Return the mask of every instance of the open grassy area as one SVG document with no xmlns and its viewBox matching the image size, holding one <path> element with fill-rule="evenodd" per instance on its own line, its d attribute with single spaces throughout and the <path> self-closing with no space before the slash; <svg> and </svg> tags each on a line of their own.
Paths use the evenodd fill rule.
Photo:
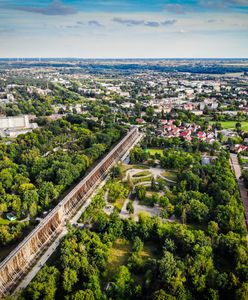
<svg viewBox="0 0 248 300">
<path fill-rule="evenodd" d="M 149 241 L 144 244 L 144 247 L 141 253 L 143 260 L 145 263 L 149 258 L 160 259 L 160 255 L 158 255 L 159 251 L 157 246 L 156 246 L 154 242 Z M 132 273 L 132 277 L 134 280 L 136 284 L 140 284 L 141 285 L 145 284 L 145 280 L 144 275 L 146 275 L 142 272 L 134 273 Z M 161 250 L 160 248 L 160 253 L 162 253 Z"/>
<path fill-rule="evenodd" d="M 143 171 L 139 172 L 133 175 L 134 178 L 139 177 L 147 176 L 151 174 L 149 171 Z"/>
<path fill-rule="evenodd" d="M 131 255 L 132 250 L 132 246 L 131 242 L 126 240 L 122 238 L 120 238 L 114 243 L 109 256 L 108 265 L 108 270 L 106 274 L 106 284 L 118 270 L 120 266 L 125 265 L 128 263 L 128 259 Z M 149 258 L 160 259 L 161 251 L 154 242 L 150 241 L 146 242 L 145 241 L 144 247 L 141 253 L 143 259 L 145 263 Z M 140 272 L 136 273 L 132 273 L 132 277 L 137 284 L 143 284 L 144 282 L 144 273 Z"/>
<path fill-rule="evenodd" d="M 160 258 L 159 253 L 161 253 L 160 251 L 154 242 L 150 241 L 146 242 L 145 241 L 144 247 L 141 253 L 142 258 L 145 260 L 149 258 L 153 258 L 158 259 Z"/>
<path fill-rule="evenodd" d="M 147 176 L 139 178 L 133 178 L 132 180 L 133 184 L 139 183 L 142 182 L 146 182 L 151 181 L 152 176 L 150 175 L 148 176 Z"/>
<path fill-rule="evenodd" d="M 175 172 L 167 170 L 165 170 L 161 175 L 166 178 L 171 180 L 176 181 L 177 179 L 177 174 Z"/>
<path fill-rule="evenodd" d="M 6 219 L 1 219 L 0 217 L 0 225 L 9 225 L 11 222 L 13 224 L 17 222 L 14 221 L 10 221 Z"/>
<path fill-rule="evenodd" d="M 238 122 L 234 121 L 224 121 L 222 122 L 218 122 L 216 123 L 220 123 L 223 129 L 236 129 L 236 123 Z M 240 121 L 242 130 L 247 131 L 248 133 L 248 122 L 241 122 Z M 217 122 L 211 121 L 210 124 L 213 124 Z"/>
<path fill-rule="evenodd" d="M 132 169 L 139 169 L 144 170 L 149 169 L 149 166 L 143 165 L 125 165 L 127 164 L 123 165 L 123 170 L 126 171 Z"/>
<path fill-rule="evenodd" d="M 240 162 L 243 166 L 243 164 L 247 164 L 248 163 L 248 159 L 246 158 L 241 157 L 240 160 Z"/>
<path fill-rule="evenodd" d="M 161 149 L 150 148 L 146 150 L 148 151 L 147 152 L 151 155 L 160 154 L 162 157 L 163 155 L 163 150 Z"/>
<path fill-rule="evenodd" d="M 114 204 L 114 208 L 115 206 L 120 212 L 124 204 L 125 200 L 126 199 L 117 199 Z"/>
<path fill-rule="evenodd" d="M 129 256 L 131 255 L 132 246 L 130 242 L 122 238 L 120 238 L 116 240 L 116 241 L 113 245 L 109 257 L 108 265 L 108 269 L 109 273 L 113 274 L 117 271 L 120 266 L 127 264 Z M 141 253 L 142 259 L 146 260 L 149 258 L 154 258 L 159 259 L 159 252 L 157 247 L 155 243 L 150 241 L 149 241 L 144 244 L 144 247 Z"/>
<path fill-rule="evenodd" d="M 110 274 L 114 274 L 121 265 L 125 265 L 126 264 L 131 251 L 131 245 L 129 241 L 120 238 L 115 242 L 111 250 L 108 263 L 108 271 Z"/>
</svg>

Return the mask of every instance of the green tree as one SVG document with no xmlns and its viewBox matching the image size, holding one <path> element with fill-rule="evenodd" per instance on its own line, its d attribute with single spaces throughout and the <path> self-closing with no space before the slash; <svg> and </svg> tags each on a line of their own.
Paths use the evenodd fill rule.
<svg viewBox="0 0 248 300">
<path fill-rule="evenodd" d="M 130 292 L 130 287 L 133 281 L 131 277 L 131 273 L 130 272 L 126 266 L 121 266 L 118 273 L 116 275 L 114 280 L 114 284 L 113 288 L 115 297 L 117 297 L 114 299 L 124 299 L 126 295 Z"/>
<path fill-rule="evenodd" d="M 55 299 L 55 294 L 57 289 L 57 285 L 59 277 L 59 273 L 58 269 L 53 266 L 52 267 L 44 266 L 44 268 L 38 273 L 34 279 L 29 285 L 27 289 L 27 292 L 28 298 L 36 300 L 43 300 L 41 299 L 47 300 L 51 300 Z"/>
<path fill-rule="evenodd" d="M 73 300 L 95 300 L 95 299 L 93 291 L 92 291 L 88 289 L 84 290 L 80 290 L 78 291 L 73 295 L 72 295 L 70 299 Z"/>
<path fill-rule="evenodd" d="M 144 200 L 145 198 L 146 193 L 146 189 L 145 186 L 141 185 L 137 185 L 139 186 L 136 186 L 136 194 L 139 200 Z"/>
<path fill-rule="evenodd" d="M 176 269 L 176 262 L 172 253 L 165 251 L 163 257 L 160 261 L 159 265 L 159 269 L 162 282 L 166 285 L 166 284 L 170 284 L 173 279 Z"/>
<path fill-rule="evenodd" d="M 134 212 L 134 208 L 132 200 L 131 202 L 130 200 L 127 204 L 127 212 L 128 210 L 129 214 L 133 214 Z"/>
<path fill-rule="evenodd" d="M 63 273 L 63 287 L 66 292 L 71 292 L 76 282 L 77 284 L 78 278 L 76 270 L 71 269 L 66 267 Z"/>
<path fill-rule="evenodd" d="M 161 289 L 153 293 L 152 298 L 154 300 L 175 300 L 177 299 L 173 296 L 168 294 L 163 290 Z"/>
<path fill-rule="evenodd" d="M 209 210 L 207 206 L 203 203 L 198 200 L 194 200 L 194 198 L 192 201 L 191 199 L 187 208 L 187 215 L 190 220 L 196 221 L 201 223 L 207 220 L 209 214 Z"/>
</svg>

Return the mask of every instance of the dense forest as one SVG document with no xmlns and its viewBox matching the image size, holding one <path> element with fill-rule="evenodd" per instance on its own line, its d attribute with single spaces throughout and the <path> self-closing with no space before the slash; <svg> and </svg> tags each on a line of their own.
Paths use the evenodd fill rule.
<svg viewBox="0 0 248 300">
<path fill-rule="evenodd" d="M 165 219 L 173 213 L 181 222 L 167 222 L 164 218 L 151 217 L 144 213 L 140 213 L 138 223 L 131 219 L 120 219 L 118 208 L 109 216 L 102 210 L 105 205 L 104 193 L 101 189 L 80 220 L 89 226 L 83 229 L 72 228 L 63 241 L 55 259 L 43 268 L 24 292 L 20 295 L 18 299 L 93 299 L 175 299 L 247 299 L 248 289 L 248 254 L 244 223 L 244 213 L 236 183 L 228 162 L 229 154 L 223 151 L 219 152 L 212 163 L 207 165 L 201 165 L 201 155 L 182 150 L 165 148 L 163 155 L 155 155 L 163 167 L 177 170 L 177 183 L 170 191 L 161 183 L 151 183 L 155 194 L 158 189 L 164 189 L 164 196 L 151 197 L 150 206 L 159 203 L 163 207 Z M 137 147 L 131 151 L 131 162 L 144 162 L 150 159 L 151 155 L 144 153 L 141 157 L 141 148 Z M 119 261 L 120 247 L 127 249 L 126 259 L 117 267 L 112 265 L 115 255 Z M 140 186 L 135 192 L 140 200 L 146 201 L 145 186 Z M 120 175 L 116 168 L 112 174 L 111 184 L 116 186 L 115 177 Z"/>
<path fill-rule="evenodd" d="M 4 245 L 12 241 L 21 236 L 23 230 L 38 215 L 54 206 L 58 201 L 61 195 L 74 183 L 82 177 L 88 168 L 117 142 L 124 133 L 125 129 L 115 128 L 107 125 L 101 129 L 97 123 L 89 119 L 87 120 L 80 116 L 68 116 L 64 119 L 58 120 L 54 122 L 49 122 L 42 128 L 33 131 L 24 135 L 19 135 L 15 141 L 8 142 L 2 141 L 0 144 L 0 245 Z M 6 214 L 10 212 L 18 219 L 13 222 L 6 220 Z"/>
</svg>

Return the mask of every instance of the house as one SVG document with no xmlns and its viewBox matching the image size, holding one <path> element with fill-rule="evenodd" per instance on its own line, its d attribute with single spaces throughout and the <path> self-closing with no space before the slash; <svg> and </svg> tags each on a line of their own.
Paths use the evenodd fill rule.
<svg viewBox="0 0 248 300">
<path fill-rule="evenodd" d="M 203 158 L 202 156 L 201 163 L 203 165 L 207 165 L 211 163 L 211 158 L 206 156 L 204 156 Z"/>
<path fill-rule="evenodd" d="M 209 138 L 207 137 L 205 141 L 210 144 L 211 144 L 216 141 L 215 140 L 214 138 Z"/>
<path fill-rule="evenodd" d="M 215 137 L 215 133 L 213 132 L 208 132 L 207 137 L 209 139 L 213 139 Z"/>
<path fill-rule="evenodd" d="M 17 219 L 15 213 L 13 212 L 9 212 L 11 213 L 7 213 L 6 216 L 9 221 L 15 221 Z"/>
<path fill-rule="evenodd" d="M 138 124 L 144 124 L 145 122 L 146 121 L 142 118 L 137 118 L 136 121 Z"/>
<path fill-rule="evenodd" d="M 169 125 L 173 125 L 175 121 L 176 120 L 168 120 L 167 124 Z"/>
<path fill-rule="evenodd" d="M 178 127 L 174 127 L 171 131 L 171 134 L 174 136 L 179 136 L 180 130 Z"/>
<path fill-rule="evenodd" d="M 234 151 L 237 153 L 239 153 L 246 150 L 248 147 L 243 145 L 236 144 L 234 147 Z"/>
<path fill-rule="evenodd" d="M 206 136 L 206 133 L 202 131 L 199 131 L 197 134 L 198 139 L 205 140 Z"/>
<path fill-rule="evenodd" d="M 191 133 L 191 131 L 189 130 L 185 130 L 180 133 L 180 137 L 186 138 L 190 137 Z"/>
<path fill-rule="evenodd" d="M 163 128 L 166 132 L 167 130 L 167 132 L 172 130 L 173 128 L 173 126 L 171 125 L 164 125 Z"/>
</svg>

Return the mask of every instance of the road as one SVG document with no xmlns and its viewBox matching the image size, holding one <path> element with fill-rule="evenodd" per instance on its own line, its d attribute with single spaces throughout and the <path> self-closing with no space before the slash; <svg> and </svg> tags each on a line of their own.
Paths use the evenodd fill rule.
<svg viewBox="0 0 248 300">
<path fill-rule="evenodd" d="M 234 171 L 235 175 L 238 185 L 240 193 L 244 208 L 245 212 L 246 225 L 248 228 L 248 192 L 246 188 L 242 179 L 240 179 L 242 172 L 241 173 L 241 168 L 239 164 L 238 159 L 236 154 L 230 154 L 230 163 Z"/>
</svg>

